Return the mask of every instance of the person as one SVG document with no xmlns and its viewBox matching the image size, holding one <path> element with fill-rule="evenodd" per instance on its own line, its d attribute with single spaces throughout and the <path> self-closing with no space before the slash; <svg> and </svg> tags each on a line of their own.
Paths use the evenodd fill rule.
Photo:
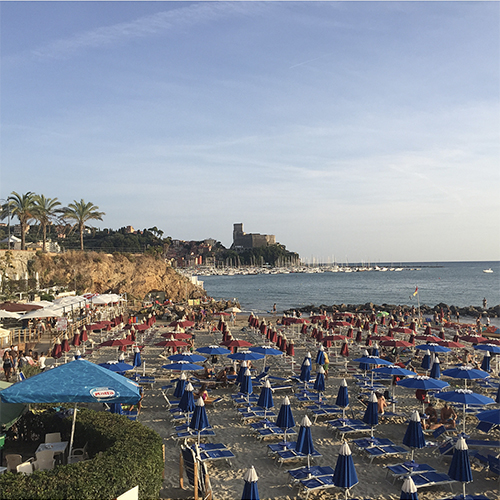
<svg viewBox="0 0 500 500">
<path fill-rule="evenodd" d="M 388 405 L 388 404 L 383 394 L 377 393 L 376 392 L 377 400 L 378 414 L 383 414 L 385 413 L 385 409 Z"/>
<path fill-rule="evenodd" d="M 276 315 L 277 311 L 277 305 L 275 302 L 273 305 L 272 312 L 274 316 Z"/>
<path fill-rule="evenodd" d="M 460 313 L 458 309 L 457 309 L 455 314 L 457 323 L 461 322 L 460 321 Z"/>
<path fill-rule="evenodd" d="M 227 375 L 227 367 L 224 367 L 217 373 L 216 378 L 218 381 L 222 382 L 222 387 L 226 387 L 228 382 Z"/>
<path fill-rule="evenodd" d="M 422 389 L 417 389 L 415 393 L 415 397 L 420 401 L 425 404 L 427 396 L 427 391 Z"/>
<path fill-rule="evenodd" d="M 213 378 L 215 374 L 214 371 L 213 367 L 208 365 L 208 363 L 205 363 L 204 366 L 204 371 L 200 376 L 199 374 L 199 378 L 209 379 Z"/>
<path fill-rule="evenodd" d="M 207 384 L 203 383 L 201 386 L 199 391 L 193 396 L 195 396 L 195 400 L 199 399 L 201 397 L 205 403 L 205 404 L 209 404 L 213 402 L 214 400 L 215 399 L 209 397 L 208 394 Z"/>
<path fill-rule="evenodd" d="M 11 351 L 6 349 L 4 352 L 2 360 L 3 360 L 3 368 L 5 376 L 7 382 L 9 382 L 12 373 L 12 369 L 13 365 L 12 360 Z"/>
<path fill-rule="evenodd" d="M 483 298 L 483 309 L 487 309 L 487 299 L 485 298 Z"/>
<path fill-rule="evenodd" d="M 326 350 L 324 353 L 324 362 L 323 366 L 325 379 L 328 380 L 329 361 L 329 360 Z"/>
<path fill-rule="evenodd" d="M 438 422 L 438 417 L 437 412 L 432 403 L 433 402 L 429 402 L 427 407 L 424 412 L 425 414 L 428 418 L 422 421 L 422 425 L 424 429 L 432 429 Z"/>
<path fill-rule="evenodd" d="M 42 372 L 45 370 L 46 366 L 46 356 L 45 352 L 41 352 L 41 354 L 39 360 L 39 367 Z"/>
<path fill-rule="evenodd" d="M 441 424 L 448 428 L 455 428 L 456 421 L 457 417 L 457 415 L 453 407 L 448 407 L 446 402 L 445 402 L 443 407 L 441 410 L 440 414 Z"/>
</svg>

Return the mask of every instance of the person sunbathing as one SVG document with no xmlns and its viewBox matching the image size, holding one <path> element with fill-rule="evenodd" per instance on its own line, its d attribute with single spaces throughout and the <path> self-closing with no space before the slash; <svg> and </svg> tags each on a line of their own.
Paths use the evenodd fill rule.
<svg viewBox="0 0 500 500">
<path fill-rule="evenodd" d="M 208 394 L 207 384 L 203 383 L 205 384 L 202 384 L 198 393 L 194 394 L 195 401 L 201 397 L 206 405 L 207 404 L 213 403 L 214 399 L 209 397 Z"/>
<path fill-rule="evenodd" d="M 442 408 L 440 413 L 441 423 L 443 425 L 447 428 L 455 428 L 456 423 L 457 415 L 453 407 L 448 407 L 446 402 L 445 401 L 443 408 Z"/>
<path fill-rule="evenodd" d="M 437 412 L 432 403 L 430 402 L 429 402 L 427 407 L 425 410 L 425 414 L 428 418 L 424 420 L 422 420 L 422 426 L 424 430 L 428 430 L 436 428 L 438 426 L 438 417 Z"/>
<path fill-rule="evenodd" d="M 388 404 L 385 398 L 382 394 L 376 392 L 377 400 L 378 414 L 383 414 L 385 413 L 385 409 L 388 405 Z"/>
</svg>

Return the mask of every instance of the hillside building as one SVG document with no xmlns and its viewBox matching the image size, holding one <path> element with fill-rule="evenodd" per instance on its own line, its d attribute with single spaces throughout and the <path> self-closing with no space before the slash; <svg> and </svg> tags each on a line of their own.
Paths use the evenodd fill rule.
<svg viewBox="0 0 500 500">
<path fill-rule="evenodd" d="M 240 250 L 256 248 L 263 247 L 276 244 L 276 240 L 275 235 L 265 235 L 257 233 L 245 233 L 243 230 L 243 223 L 235 223 L 233 226 L 233 243 L 231 248 L 235 250 Z"/>
</svg>

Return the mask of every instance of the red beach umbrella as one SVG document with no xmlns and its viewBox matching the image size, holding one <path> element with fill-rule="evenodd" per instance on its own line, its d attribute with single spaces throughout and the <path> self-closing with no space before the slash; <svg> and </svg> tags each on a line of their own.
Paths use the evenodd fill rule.
<svg viewBox="0 0 500 500">
<path fill-rule="evenodd" d="M 465 347 L 465 345 L 451 340 L 442 340 L 437 342 L 439 345 L 450 348 L 461 348 Z"/>
<path fill-rule="evenodd" d="M 355 341 L 358 343 L 361 343 L 362 341 L 362 335 L 361 330 L 358 330 L 357 332 Z"/>
<path fill-rule="evenodd" d="M 179 332 L 181 333 L 175 333 L 174 335 L 174 339 L 179 340 L 188 339 L 192 338 L 192 335 L 184 332 Z"/>
<path fill-rule="evenodd" d="M 343 342 L 340 352 L 341 356 L 346 357 L 350 356 L 349 355 L 349 351 L 347 342 Z"/>
<path fill-rule="evenodd" d="M 353 338 L 353 327 L 351 326 L 348 330 L 346 334 L 346 337 L 349 338 Z"/>
<path fill-rule="evenodd" d="M 51 356 L 56 359 L 60 358 L 62 355 L 61 342 L 59 338 L 57 338 L 53 348 L 52 351 Z"/>
<path fill-rule="evenodd" d="M 62 342 L 61 348 L 62 352 L 69 352 L 71 348 L 69 344 L 69 340 L 67 335 L 65 335 Z"/>
<path fill-rule="evenodd" d="M 180 340 L 165 340 L 167 341 L 162 341 L 154 344 L 155 346 L 164 347 L 176 347 L 174 348 L 187 346 L 189 345 L 185 342 Z"/>
<path fill-rule="evenodd" d="M 476 344 L 483 343 L 489 341 L 485 337 L 473 335 L 465 335 L 467 336 L 460 337 L 460 341 L 467 342 L 474 344 Z"/>
<path fill-rule="evenodd" d="M 373 324 L 372 331 L 373 334 L 377 334 L 378 332 L 378 326 L 375 322 L 375 324 Z"/>
<path fill-rule="evenodd" d="M 125 338 L 120 338 L 122 339 L 114 339 L 108 340 L 100 344 L 101 347 L 112 346 L 118 347 L 130 345 L 133 345 L 134 342 Z"/>
<path fill-rule="evenodd" d="M 495 345 L 500 346 L 500 340 L 498 339 L 487 339 L 480 342 L 481 343 L 487 343 Z"/>
<path fill-rule="evenodd" d="M 252 343 L 242 340 L 236 339 L 234 339 L 225 344 L 228 347 L 249 347 L 253 345 Z"/>
<path fill-rule="evenodd" d="M 379 343 L 383 346 L 392 347 L 409 347 L 413 345 L 410 342 L 402 340 L 397 340 L 391 339 L 393 340 L 384 340 Z"/>
<path fill-rule="evenodd" d="M 441 339 L 432 335 L 416 335 L 415 338 L 417 340 L 425 341 L 427 343 L 436 343 L 443 339 Z"/>
<path fill-rule="evenodd" d="M 79 331 L 76 331 L 75 333 L 72 341 L 72 345 L 77 347 L 81 345 L 81 341 L 80 336 L 81 336 Z"/>
<path fill-rule="evenodd" d="M 325 340 L 334 342 L 338 341 L 342 341 L 346 339 L 346 336 L 342 335 L 330 335 L 323 338 L 323 341 L 326 341 Z"/>
<path fill-rule="evenodd" d="M 306 334 L 307 332 L 307 328 L 308 328 L 306 323 L 304 323 L 301 328 L 301 330 L 300 330 L 302 334 Z"/>
<path fill-rule="evenodd" d="M 366 346 L 372 346 L 372 342 L 371 337 L 369 334 L 366 338 L 365 343 Z"/>
<path fill-rule="evenodd" d="M 415 332 L 415 331 L 409 328 L 403 326 L 399 326 L 395 328 L 394 327 L 392 331 L 394 332 L 406 334 L 414 334 Z"/>
<path fill-rule="evenodd" d="M 287 351 L 286 351 L 288 356 L 294 356 L 294 343 L 293 338 L 288 345 L 287 347 Z"/>
<path fill-rule="evenodd" d="M 185 320 L 177 320 L 177 321 L 170 322 L 168 326 L 171 327 L 176 327 L 178 326 L 182 328 L 186 328 L 189 327 L 194 326 L 195 323 L 193 321 Z"/>
</svg>

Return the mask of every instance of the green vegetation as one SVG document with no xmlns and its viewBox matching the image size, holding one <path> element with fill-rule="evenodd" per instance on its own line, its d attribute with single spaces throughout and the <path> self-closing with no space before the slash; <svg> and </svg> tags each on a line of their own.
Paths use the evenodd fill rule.
<svg viewBox="0 0 500 500">
<path fill-rule="evenodd" d="M 127 417 L 106 412 L 96 412 L 83 409 L 78 411 L 75 435 L 75 447 L 82 447 L 86 444 L 91 459 L 65 466 L 60 466 L 48 471 L 37 471 L 30 475 L 7 473 L 0 476 L 0 499 L 94 499 L 111 500 L 139 484 L 139 499 L 154 499 L 159 497 L 164 467 L 161 438 L 157 433 L 137 422 L 130 421 Z M 46 432 L 62 432 L 66 441 L 69 436 L 72 419 L 68 417 L 61 421 L 54 413 L 46 412 L 46 416 L 30 421 L 31 431 L 36 430 L 41 436 Z"/>
</svg>

